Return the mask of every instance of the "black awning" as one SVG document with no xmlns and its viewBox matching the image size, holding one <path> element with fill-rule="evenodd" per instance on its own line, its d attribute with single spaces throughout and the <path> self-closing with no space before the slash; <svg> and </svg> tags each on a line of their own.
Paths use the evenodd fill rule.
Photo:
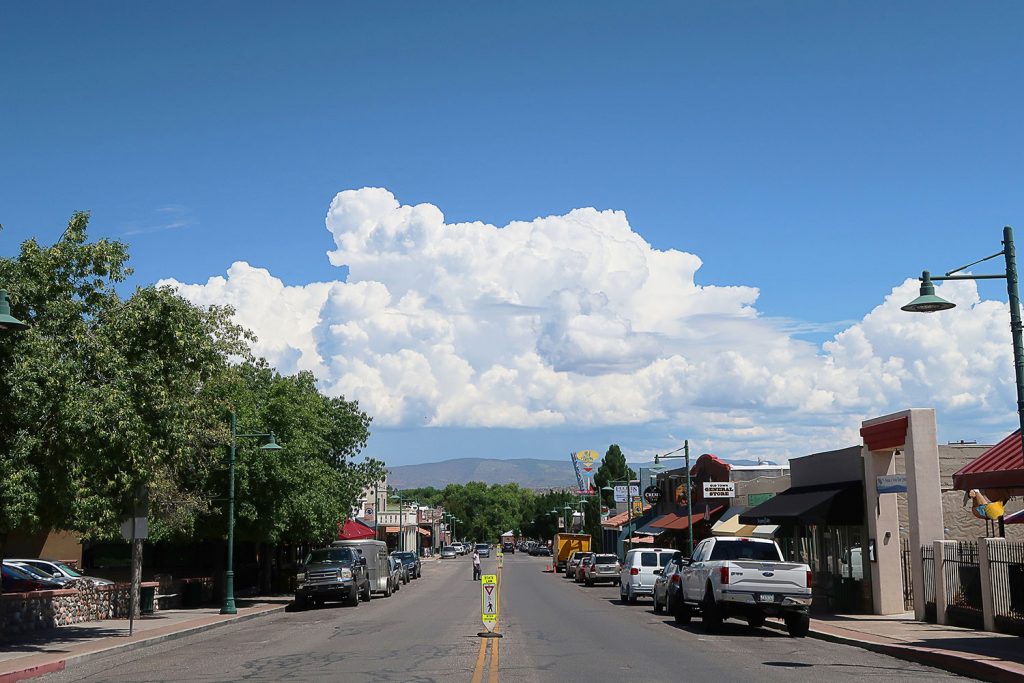
<svg viewBox="0 0 1024 683">
<path fill-rule="evenodd" d="M 858 481 L 812 486 L 791 488 L 740 514 L 739 519 L 742 524 L 760 525 L 765 524 L 808 524 L 853 525 L 864 523 L 863 485 Z"/>
</svg>

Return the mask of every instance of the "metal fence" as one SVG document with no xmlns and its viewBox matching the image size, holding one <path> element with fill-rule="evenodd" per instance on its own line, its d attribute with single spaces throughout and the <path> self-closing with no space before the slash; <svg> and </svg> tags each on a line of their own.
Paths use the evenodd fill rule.
<svg viewBox="0 0 1024 683">
<path fill-rule="evenodd" d="M 936 611 L 935 574 L 934 547 L 929 545 L 921 547 L 923 582 L 925 605 L 925 620 L 935 624 L 937 620 Z"/>
<path fill-rule="evenodd" d="M 1018 635 L 1024 635 L 1024 543 L 999 542 L 989 544 L 989 557 L 992 581 L 992 592 L 994 617 L 997 630 Z"/>
<path fill-rule="evenodd" d="M 945 582 L 947 599 L 945 607 L 948 622 L 957 626 L 978 629 L 982 629 L 984 625 L 980 573 L 977 542 L 957 542 L 951 550 L 950 556 L 942 558 L 942 569 Z"/>
<path fill-rule="evenodd" d="M 901 560 L 903 584 L 904 609 L 910 611 L 914 609 L 913 598 L 913 590 L 911 564 L 912 560 L 910 542 L 908 538 L 901 538 Z"/>
</svg>

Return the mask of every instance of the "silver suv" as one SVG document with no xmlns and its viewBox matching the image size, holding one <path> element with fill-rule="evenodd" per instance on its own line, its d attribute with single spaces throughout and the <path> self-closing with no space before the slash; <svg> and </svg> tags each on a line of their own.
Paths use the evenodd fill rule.
<svg viewBox="0 0 1024 683">
<path fill-rule="evenodd" d="M 635 604 L 639 595 L 653 596 L 656 577 L 655 570 L 664 568 L 671 560 L 673 556 L 677 551 L 673 549 L 657 548 L 638 548 L 627 551 L 620 573 L 620 599 L 631 604 Z"/>
</svg>

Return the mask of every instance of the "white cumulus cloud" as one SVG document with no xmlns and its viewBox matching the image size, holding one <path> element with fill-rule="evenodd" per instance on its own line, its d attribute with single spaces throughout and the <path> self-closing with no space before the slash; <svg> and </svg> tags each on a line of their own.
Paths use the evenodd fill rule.
<svg viewBox="0 0 1024 683">
<path fill-rule="evenodd" d="M 916 295 L 917 282 L 908 279 L 861 319 L 819 347 L 791 336 L 784 323 L 758 316 L 756 287 L 700 285 L 695 277 L 703 262 L 693 253 L 652 248 L 619 211 L 586 208 L 498 227 L 484 223 L 446 223 L 440 209 L 430 204 L 404 206 L 385 188 L 340 191 L 331 203 L 325 222 L 334 244 L 326 256 L 333 265 L 350 269 L 346 280 L 288 287 L 266 270 L 239 262 L 201 285 L 165 280 L 196 304 L 227 303 L 236 307 L 238 321 L 258 334 L 255 350 L 283 371 L 313 370 L 325 391 L 356 399 L 383 426 L 546 427 L 663 424 L 666 430 L 686 429 L 733 455 L 773 454 L 783 457 L 856 442 L 859 419 L 911 406 L 939 408 L 940 420 L 989 425 L 991 435 L 1012 425 L 1013 381 L 1006 304 L 980 300 L 974 282 L 949 282 L 939 292 L 960 305 L 940 315 L 908 315 L 897 307 Z"/>
</svg>

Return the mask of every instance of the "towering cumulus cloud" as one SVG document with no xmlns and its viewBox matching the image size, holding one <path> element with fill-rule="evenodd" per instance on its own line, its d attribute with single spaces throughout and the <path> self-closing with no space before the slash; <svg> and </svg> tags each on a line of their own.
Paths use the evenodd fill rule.
<svg viewBox="0 0 1024 683">
<path fill-rule="evenodd" d="M 804 452 L 813 445 L 844 443 L 855 437 L 857 418 L 909 406 L 934 406 L 971 426 L 995 416 L 1012 418 L 1012 377 L 1005 303 L 979 300 L 974 283 L 948 283 L 942 290 L 962 305 L 940 316 L 906 315 L 897 306 L 916 295 L 916 281 L 907 280 L 863 319 L 820 347 L 793 338 L 780 323 L 759 316 L 755 306 L 759 290 L 748 286 L 702 286 L 694 280 L 702 260 L 688 252 L 656 250 L 631 228 L 624 213 L 587 208 L 499 227 L 483 223 L 446 223 L 438 206 L 401 204 L 385 189 L 366 188 L 338 193 L 325 218 L 334 246 L 326 255 L 334 266 L 349 268 L 347 280 L 287 287 L 267 271 L 239 262 L 203 285 L 168 281 L 196 304 L 232 303 L 239 321 L 259 335 L 255 350 L 284 371 L 314 370 L 326 391 L 358 399 L 380 425 L 493 426 L 513 427 L 626 425 L 656 422 L 700 432 L 710 439 L 759 445 L 747 451 Z"/>
</svg>

